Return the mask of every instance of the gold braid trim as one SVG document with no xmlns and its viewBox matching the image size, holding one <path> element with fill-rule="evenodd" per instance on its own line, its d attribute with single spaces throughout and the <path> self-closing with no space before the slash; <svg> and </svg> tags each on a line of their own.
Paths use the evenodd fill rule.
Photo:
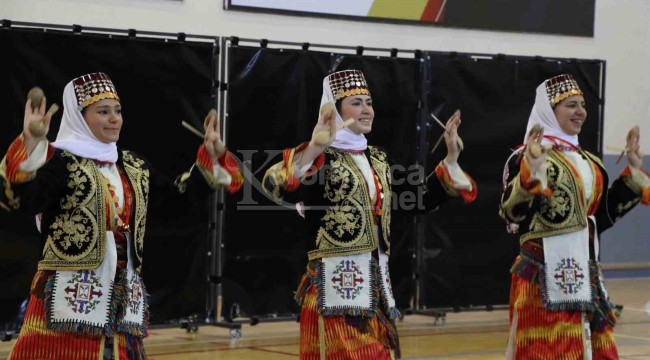
<svg viewBox="0 0 650 360">
<path fill-rule="evenodd" d="M 279 204 L 282 202 L 283 196 L 283 189 L 287 181 L 287 172 L 283 161 L 277 163 L 272 166 L 266 171 L 262 181 L 263 186 L 265 193 L 271 196 L 273 201 Z"/>
<path fill-rule="evenodd" d="M 308 253 L 309 260 L 325 257 L 359 254 L 376 249 L 379 243 L 374 226 L 374 218 L 372 202 L 365 179 L 350 154 L 336 151 L 328 147 L 325 151 L 330 159 L 328 166 L 325 171 L 325 191 L 324 196 L 331 204 L 321 219 L 321 224 L 316 236 L 316 246 L 319 248 Z"/>
<path fill-rule="evenodd" d="M 135 253 L 138 260 L 138 265 L 135 270 L 139 273 L 142 265 L 147 208 L 148 204 L 149 184 L 150 173 L 142 159 L 137 158 L 127 151 L 123 151 L 123 158 L 124 169 L 132 185 L 131 187 L 134 197 L 134 214 L 133 216 L 134 222 L 131 226 L 135 248 Z"/>
<path fill-rule="evenodd" d="M 63 151 L 61 155 L 65 162 L 68 175 L 66 184 L 68 188 L 65 195 L 61 197 L 59 204 L 60 210 L 48 228 L 43 230 L 47 235 L 42 257 L 38 264 L 38 270 L 85 270 L 98 268 L 105 255 L 106 232 L 105 227 L 106 222 L 105 203 L 101 176 L 93 160 L 77 157 L 67 151 Z M 72 253 L 70 249 L 79 250 L 78 254 Z"/>
<path fill-rule="evenodd" d="M 17 209 L 20 207 L 20 198 L 15 197 L 15 195 L 11 187 L 11 183 L 6 177 L 6 156 L 0 163 L 0 180 L 4 186 L 4 199 L 0 195 L 0 208 L 9 211 Z"/>
<path fill-rule="evenodd" d="M 552 195 L 542 197 L 539 210 L 532 215 L 529 231 L 520 237 L 520 243 L 536 238 L 559 235 L 583 229 L 587 226 L 587 209 L 582 197 L 581 181 L 579 174 L 575 173 L 570 161 L 560 152 L 552 151 L 547 154 L 549 185 L 552 191 Z"/>
<path fill-rule="evenodd" d="M 530 194 L 527 190 L 522 187 L 521 182 L 520 174 L 517 174 L 514 179 L 507 185 L 512 188 L 509 198 L 504 200 L 500 209 L 500 215 L 501 217 L 517 223 L 523 221 L 526 215 L 518 216 L 512 212 L 516 206 L 523 203 L 527 203 L 528 207 L 532 206 L 535 196 Z"/>
<path fill-rule="evenodd" d="M 84 100 L 79 105 L 79 109 L 81 110 L 94 103 L 104 99 L 115 99 L 119 101 L 120 100 L 116 93 L 108 92 L 104 92 Z"/>
<path fill-rule="evenodd" d="M 566 91 L 552 99 L 551 102 L 552 107 L 553 107 L 563 100 L 571 96 L 576 95 L 583 95 L 582 91 L 578 89 L 571 89 L 567 91 Z"/>
<path fill-rule="evenodd" d="M 392 199 L 390 168 L 386 153 L 373 146 L 369 146 L 370 152 L 370 158 L 371 166 L 373 167 L 381 185 L 382 189 L 376 189 L 377 193 L 377 196 L 380 196 L 379 191 L 383 192 L 381 223 L 383 238 L 387 250 L 385 254 L 390 255 L 390 239 Z"/>
<path fill-rule="evenodd" d="M 370 95 L 369 89 L 365 88 L 352 88 L 354 89 L 344 90 L 338 90 L 335 95 L 335 99 L 338 100 L 342 98 L 343 98 L 355 95 Z"/>
<path fill-rule="evenodd" d="M 209 187 L 213 190 L 215 190 L 219 188 L 219 184 L 217 178 L 215 177 L 212 169 L 207 169 L 201 166 L 194 166 L 194 164 L 188 173 L 191 172 L 192 169 L 196 168 L 204 179 Z M 183 187 L 183 193 L 185 190 L 186 186 L 185 182 L 180 183 Z"/>
</svg>

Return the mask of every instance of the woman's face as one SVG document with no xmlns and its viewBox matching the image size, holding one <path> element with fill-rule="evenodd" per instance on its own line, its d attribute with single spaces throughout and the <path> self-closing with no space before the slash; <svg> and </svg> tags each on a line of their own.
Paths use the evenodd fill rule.
<svg viewBox="0 0 650 360">
<path fill-rule="evenodd" d="M 573 95 L 563 100 L 555 106 L 554 111 L 557 120 L 562 130 L 568 135 L 576 135 L 580 133 L 582 126 L 586 119 L 587 115 L 584 98 L 582 95 Z"/>
<path fill-rule="evenodd" d="M 350 125 L 349 129 L 358 134 L 366 134 L 370 132 L 372 128 L 372 124 L 374 117 L 374 110 L 372 104 L 372 98 L 367 95 L 357 95 L 344 98 L 341 102 L 340 111 L 340 115 L 344 121 L 350 118 L 352 118 L 356 121 Z"/>
<path fill-rule="evenodd" d="M 85 110 L 83 116 L 94 136 L 100 141 L 104 143 L 109 143 L 116 142 L 119 138 L 121 127 L 123 122 L 120 102 L 114 99 L 103 99 L 88 106 Z"/>
</svg>

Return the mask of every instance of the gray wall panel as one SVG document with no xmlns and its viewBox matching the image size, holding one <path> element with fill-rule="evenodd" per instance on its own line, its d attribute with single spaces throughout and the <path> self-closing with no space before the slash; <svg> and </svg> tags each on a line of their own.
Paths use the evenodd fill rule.
<svg viewBox="0 0 650 360">
<path fill-rule="evenodd" d="M 601 260 L 603 264 L 640 263 L 650 263 L 650 206 L 646 206 L 639 204 L 609 230 L 602 234 L 601 241 Z M 610 178 L 610 184 L 617 178 L 619 173 L 626 165 L 626 161 L 625 157 L 619 164 L 615 163 L 618 155 L 604 155 L 604 163 Z M 650 160 L 647 156 L 644 160 L 644 169 L 650 169 Z"/>
</svg>

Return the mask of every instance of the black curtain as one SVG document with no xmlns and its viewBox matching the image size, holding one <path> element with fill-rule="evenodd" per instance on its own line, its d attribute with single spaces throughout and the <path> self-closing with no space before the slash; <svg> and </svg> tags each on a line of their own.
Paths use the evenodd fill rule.
<svg viewBox="0 0 650 360">
<path fill-rule="evenodd" d="M 0 46 L 4 51 L 0 61 L 0 106 L 4 119 L 3 130 L 0 134 L 0 148 L 4 152 L 12 140 L 21 132 L 26 94 L 32 86 L 42 87 L 49 103 L 55 102 L 61 105 L 64 85 L 73 78 L 91 72 L 107 72 L 116 85 L 123 108 L 124 124 L 118 146 L 142 154 L 160 171 L 172 178 L 189 168 L 194 161 L 200 140 L 181 128 L 180 121 L 185 120 L 202 129 L 203 116 L 212 108 L 213 43 L 181 42 L 171 40 L 134 38 L 112 35 L 77 34 L 29 29 L 1 29 Z M 190 206 L 184 203 L 165 202 L 162 206 L 149 209 L 143 266 L 143 278 L 150 295 L 152 323 L 161 323 L 167 320 L 205 311 L 205 260 L 208 214 L 207 200 Z M 39 255 L 39 239 L 32 216 L 22 216 L 2 211 L 0 215 L 0 271 L 5 274 L 0 282 L 2 293 L 1 320 L 12 322 L 22 300 L 26 299 Z M 56 136 L 62 112 L 55 115 L 48 139 L 53 140 Z"/>
<path fill-rule="evenodd" d="M 309 124 L 318 112 L 321 88 L 319 79 L 327 73 L 329 62 L 329 54 L 310 52 L 295 52 L 243 47 L 228 48 L 228 78 L 226 134 L 228 147 L 238 153 L 247 179 L 241 192 L 227 199 L 225 215 L 223 272 L 224 316 L 229 317 L 233 304 L 238 304 L 244 313 L 252 315 L 261 315 L 269 313 L 294 313 L 296 309 L 292 295 L 306 262 L 304 257 L 305 247 L 301 241 L 305 230 L 302 220 L 295 211 L 275 206 L 260 190 L 259 183 L 266 169 L 281 158 L 280 151 L 283 147 L 296 146 L 299 142 L 308 140 L 311 132 Z"/>
</svg>

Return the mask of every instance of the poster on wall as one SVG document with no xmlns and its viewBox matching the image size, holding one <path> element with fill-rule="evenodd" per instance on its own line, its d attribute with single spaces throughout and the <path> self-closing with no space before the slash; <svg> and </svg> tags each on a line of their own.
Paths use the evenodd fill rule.
<svg viewBox="0 0 650 360">
<path fill-rule="evenodd" d="M 374 21 L 398 22 L 484 30 L 526 32 L 593 37 L 594 27 L 595 0 L 272 0 L 224 0 L 224 9 L 270 12 L 336 18 L 353 18 Z"/>
</svg>

